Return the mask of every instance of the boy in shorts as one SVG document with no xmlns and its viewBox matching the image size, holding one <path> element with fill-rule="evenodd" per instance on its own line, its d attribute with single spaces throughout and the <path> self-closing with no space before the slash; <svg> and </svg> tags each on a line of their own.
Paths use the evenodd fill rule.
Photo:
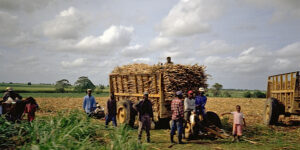
<svg viewBox="0 0 300 150">
<path fill-rule="evenodd" d="M 240 112 L 241 110 L 241 106 L 239 105 L 236 106 L 236 111 L 234 112 L 230 112 L 221 114 L 221 116 L 228 114 L 233 114 L 233 143 L 236 139 L 239 143 L 240 140 L 241 135 L 242 136 L 243 127 L 246 127 L 246 124 L 244 116 L 242 112 Z"/>
</svg>

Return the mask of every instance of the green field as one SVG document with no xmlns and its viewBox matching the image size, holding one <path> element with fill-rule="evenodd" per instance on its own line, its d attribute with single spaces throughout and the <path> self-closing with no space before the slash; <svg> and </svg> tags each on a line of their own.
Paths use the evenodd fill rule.
<svg viewBox="0 0 300 150">
<path fill-rule="evenodd" d="M 63 93 L 57 93 L 55 90 L 55 86 L 51 84 L 34 84 L 30 85 L 19 83 L 10 84 L 6 83 L 0 83 L 0 97 L 2 97 L 7 87 L 11 87 L 23 97 L 68 97 L 76 98 L 77 97 L 82 97 L 87 94 L 85 93 L 78 93 L 73 91 L 73 87 L 67 88 L 64 90 L 67 92 Z M 108 94 L 109 90 L 107 87 L 104 89 L 100 90 L 97 86 L 93 94 L 93 95 L 97 97 L 102 97 L 110 95 Z"/>
<path fill-rule="evenodd" d="M 30 85 L 19 83 L 10 84 L 8 83 L 0 83 L 0 97 L 2 97 L 2 96 L 5 91 L 6 87 L 12 87 L 15 91 L 19 93 L 24 97 L 30 97 L 28 96 L 37 97 L 83 97 L 81 96 L 86 94 L 84 93 L 78 93 L 73 91 L 73 87 L 70 87 L 65 89 L 66 93 L 56 93 L 54 84 L 34 84 Z M 222 89 L 221 91 L 221 95 L 218 97 L 226 97 L 225 92 L 229 93 L 233 98 L 242 98 L 244 97 L 244 93 L 248 91 L 253 93 L 256 90 L 244 90 L 226 89 Z M 108 86 L 104 89 L 100 90 L 97 86 L 93 95 L 97 97 L 108 96 L 109 90 Z M 213 97 L 213 93 L 211 89 L 209 89 L 206 94 L 209 96 L 207 97 Z"/>
</svg>

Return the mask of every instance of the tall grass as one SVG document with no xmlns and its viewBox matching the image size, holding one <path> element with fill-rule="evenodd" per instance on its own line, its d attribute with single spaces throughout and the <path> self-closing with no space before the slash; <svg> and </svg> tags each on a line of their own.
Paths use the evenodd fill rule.
<svg viewBox="0 0 300 150">
<path fill-rule="evenodd" d="M 92 123 L 90 118 L 88 118 L 82 113 L 76 111 L 69 113 L 60 113 L 59 115 L 49 118 L 41 118 L 31 123 L 13 124 L 8 122 L 1 118 L 0 134 L 6 134 L 0 137 L 1 143 L 0 147 L 5 148 L 35 149 L 104 149 L 104 144 L 102 140 L 95 141 L 96 137 L 101 137 L 102 134 L 96 130 L 103 128 L 100 125 Z"/>
<path fill-rule="evenodd" d="M 108 149 L 115 150 L 130 150 L 145 149 L 145 146 L 137 142 L 136 138 L 131 137 L 133 131 L 129 127 L 121 126 L 112 130 L 106 130 L 103 124 L 88 117 L 84 113 L 77 110 L 78 111 L 64 112 L 59 112 L 56 116 L 39 118 L 30 123 L 25 122 L 21 123 L 13 123 L 6 121 L 4 117 L 0 117 L 0 149 L 25 149 L 23 150 L 32 149 L 55 149 L 59 150 L 64 149 L 95 149 L 99 150 L 103 149 L 108 150 Z M 104 136 L 104 133 L 108 133 L 108 136 Z"/>
<path fill-rule="evenodd" d="M 142 150 L 146 149 L 145 145 L 143 145 L 137 142 L 137 137 L 132 137 L 132 131 L 130 127 L 123 125 L 119 126 L 121 127 L 116 128 L 112 131 L 109 133 L 111 141 L 110 142 L 110 146 L 106 148 L 108 149 L 115 150 Z"/>
</svg>

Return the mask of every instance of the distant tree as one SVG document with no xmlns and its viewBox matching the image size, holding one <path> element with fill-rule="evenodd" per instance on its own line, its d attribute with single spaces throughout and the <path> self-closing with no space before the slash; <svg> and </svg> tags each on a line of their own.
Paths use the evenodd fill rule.
<svg viewBox="0 0 300 150">
<path fill-rule="evenodd" d="M 92 80 L 88 79 L 89 78 L 85 76 L 81 76 L 81 78 L 80 76 L 76 82 L 75 82 L 74 86 L 75 86 L 74 90 L 78 92 L 83 92 L 87 90 L 87 89 L 91 89 L 93 90 L 97 87 L 90 81 Z"/>
<path fill-rule="evenodd" d="M 251 92 L 249 91 L 245 91 L 247 92 L 244 92 L 243 96 L 246 98 L 251 98 L 252 96 Z"/>
<path fill-rule="evenodd" d="M 28 86 L 32 85 L 31 82 L 28 82 L 27 85 L 30 85 Z"/>
<path fill-rule="evenodd" d="M 266 98 L 266 94 L 258 90 L 255 90 L 253 94 L 253 97 L 258 98 Z"/>
<path fill-rule="evenodd" d="M 99 87 L 101 90 L 105 89 L 105 86 L 101 84 L 100 83 Z"/>
<path fill-rule="evenodd" d="M 61 79 L 63 80 L 56 81 L 55 88 L 56 92 L 63 93 L 65 92 L 65 88 L 70 87 L 68 86 L 72 86 L 71 85 L 67 79 Z"/>
<path fill-rule="evenodd" d="M 224 97 L 231 97 L 231 94 L 227 91 L 226 91 L 223 93 Z"/>
<path fill-rule="evenodd" d="M 212 87 L 212 91 L 214 96 L 219 96 L 221 92 L 221 90 L 223 87 L 224 86 L 218 83 L 215 83 Z"/>
<path fill-rule="evenodd" d="M 13 84 L 13 82 L 9 82 L 9 84 Z"/>
</svg>

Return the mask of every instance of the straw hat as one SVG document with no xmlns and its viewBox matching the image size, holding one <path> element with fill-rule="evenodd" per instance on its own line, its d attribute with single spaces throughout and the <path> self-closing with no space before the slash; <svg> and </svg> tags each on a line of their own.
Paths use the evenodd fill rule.
<svg viewBox="0 0 300 150">
<path fill-rule="evenodd" d="M 6 90 L 9 91 L 13 91 L 13 88 L 9 87 L 7 87 Z"/>
<path fill-rule="evenodd" d="M 206 90 L 202 87 L 200 87 L 199 90 L 200 92 L 204 92 Z"/>
<path fill-rule="evenodd" d="M 87 89 L 87 92 L 92 91 L 92 89 Z"/>
</svg>

